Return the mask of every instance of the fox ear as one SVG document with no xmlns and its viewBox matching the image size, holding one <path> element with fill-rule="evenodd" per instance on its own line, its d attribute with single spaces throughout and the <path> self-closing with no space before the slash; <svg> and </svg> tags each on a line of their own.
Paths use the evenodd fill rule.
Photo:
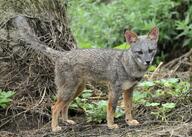
<svg viewBox="0 0 192 137">
<path fill-rule="evenodd" d="M 133 32 L 129 31 L 126 31 L 124 35 L 125 35 L 126 40 L 129 44 L 134 43 L 138 40 L 137 34 Z"/>
<path fill-rule="evenodd" d="M 152 40 L 158 41 L 159 33 L 159 29 L 157 27 L 153 27 L 151 31 L 149 32 L 148 37 Z"/>
</svg>

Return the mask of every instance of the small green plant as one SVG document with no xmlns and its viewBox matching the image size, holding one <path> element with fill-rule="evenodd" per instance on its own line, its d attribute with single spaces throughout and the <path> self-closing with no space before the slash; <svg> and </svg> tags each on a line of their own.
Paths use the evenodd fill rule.
<svg viewBox="0 0 192 137">
<path fill-rule="evenodd" d="M 167 122 L 167 115 L 170 111 L 176 107 L 176 104 L 174 103 L 165 103 L 161 105 L 158 103 L 157 103 L 154 105 L 153 103 L 150 105 L 147 106 L 156 106 L 157 108 L 157 110 L 156 111 L 152 111 L 151 114 L 156 116 L 157 119 L 159 119 L 160 117 L 161 121 Z"/>
<path fill-rule="evenodd" d="M 91 98 L 92 94 L 92 91 L 90 90 L 84 90 L 82 94 L 78 97 L 76 97 L 74 101 L 71 103 L 70 108 L 71 109 L 75 109 L 73 110 L 80 108 L 84 110 L 85 112 L 87 109 L 91 109 L 92 108 L 92 104 L 88 102 L 90 101 L 88 100 L 90 96 Z"/>
<path fill-rule="evenodd" d="M 104 121 L 105 119 L 106 121 L 107 105 L 107 101 L 103 100 L 98 101 L 94 102 L 90 102 L 88 98 L 92 96 L 92 91 L 90 90 L 84 90 L 84 91 L 81 95 L 81 96 L 76 98 L 72 103 L 70 106 L 70 109 L 75 109 L 80 108 L 84 110 L 86 115 L 87 121 L 90 122 L 95 122 L 100 123 Z M 117 106 L 115 118 L 118 118 L 123 116 L 124 115 L 123 112 L 122 108 L 118 107 Z"/>
<path fill-rule="evenodd" d="M 0 90 L 0 107 L 5 108 L 9 105 L 12 100 L 11 98 L 15 95 L 15 92 L 11 91 L 7 91 L 7 92 Z"/>
<path fill-rule="evenodd" d="M 107 101 L 102 100 L 92 105 L 90 106 L 92 106 L 91 109 L 90 109 L 86 111 L 87 119 L 88 122 L 92 122 L 91 121 L 100 123 L 105 120 L 106 120 L 107 108 Z M 117 106 L 115 114 L 115 118 L 119 118 L 123 116 L 124 114 L 122 108 L 118 107 Z"/>
<path fill-rule="evenodd" d="M 100 123 L 105 119 L 106 119 L 106 115 L 107 111 L 106 112 L 107 106 L 107 102 L 103 100 L 101 101 L 100 101 L 91 105 L 92 107 L 89 108 L 91 109 L 86 110 L 87 121 L 90 122 L 92 121 Z"/>
</svg>

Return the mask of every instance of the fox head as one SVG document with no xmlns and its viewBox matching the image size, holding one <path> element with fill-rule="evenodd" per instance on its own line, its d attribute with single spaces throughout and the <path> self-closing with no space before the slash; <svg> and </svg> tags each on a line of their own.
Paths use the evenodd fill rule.
<svg viewBox="0 0 192 137">
<path fill-rule="evenodd" d="M 130 31 L 126 31 L 125 33 L 125 37 L 128 44 L 129 43 L 131 47 L 131 50 L 130 48 L 133 58 L 134 58 L 136 63 L 143 68 L 149 66 L 152 62 L 156 53 L 157 49 L 157 43 L 159 35 L 159 31 L 157 27 L 153 27 L 150 32 L 146 35 L 141 36 L 137 36 L 137 34 L 133 32 Z"/>
</svg>

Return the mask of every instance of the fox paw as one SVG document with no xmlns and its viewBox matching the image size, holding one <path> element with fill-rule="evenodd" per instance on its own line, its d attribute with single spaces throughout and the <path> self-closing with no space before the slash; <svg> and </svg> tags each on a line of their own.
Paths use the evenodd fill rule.
<svg viewBox="0 0 192 137">
<path fill-rule="evenodd" d="M 126 123 L 131 126 L 135 126 L 141 124 L 136 120 L 126 120 Z"/>
<path fill-rule="evenodd" d="M 61 127 L 59 126 L 52 128 L 53 133 L 54 132 L 58 132 L 61 131 Z"/>
<path fill-rule="evenodd" d="M 66 120 L 67 123 L 73 125 L 77 123 L 72 120 Z"/>
<path fill-rule="evenodd" d="M 109 125 L 108 126 L 109 129 L 115 129 L 120 127 L 116 124 L 111 124 Z"/>
</svg>

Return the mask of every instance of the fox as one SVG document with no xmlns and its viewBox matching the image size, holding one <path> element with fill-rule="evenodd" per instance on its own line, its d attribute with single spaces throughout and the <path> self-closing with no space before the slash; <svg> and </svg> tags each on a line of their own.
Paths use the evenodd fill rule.
<svg viewBox="0 0 192 137">
<path fill-rule="evenodd" d="M 125 107 L 125 122 L 129 125 L 138 125 L 140 124 L 137 120 L 133 118 L 132 113 L 132 104 L 133 90 L 136 85 L 143 77 L 148 68 L 152 63 L 154 59 L 155 55 L 157 51 L 157 46 L 159 35 L 159 31 L 158 27 L 154 27 L 145 35 L 138 35 L 134 32 L 127 30 L 124 34 L 126 41 L 130 46 L 130 48 L 123 50 L 106 48 L 104 49 L 100 48 L 80 49 L 73 49 L 69 51 L 58 51 L 51 48 L 40 42 L 33 32 L 29 25 L 27 21 L 24 17 L 20 16 L 16 18 L 16 22 L 20 37 L 25 40 L 27 44 L 24 44 L 28 47 L 44 54 L 53 60 L 55 64 L 55 83 L 57 91 L 56 100 L 51 109 L 52 111 L 52 116 L 51 127 L 53 132 L 57 132 L 63 130 L 59 125 L 58 119 L 59 119 L 61 113 L 62 120 L 70 124 L 75 124 L 75 121 L 68 118 L 68 111 L 70 103 L 78 96 L 82 93 L 85 87 L 86 83 L 91 81 L 100 82 L 104 82 L 108 87 L 108 92 L 107 115 L 106 117 L 108 129 L 114 129 L 120 127 L 114 123 L 114 116 L 118 101 L 120 96 L 123 95 L 123 99 Z"/>
</svg>

